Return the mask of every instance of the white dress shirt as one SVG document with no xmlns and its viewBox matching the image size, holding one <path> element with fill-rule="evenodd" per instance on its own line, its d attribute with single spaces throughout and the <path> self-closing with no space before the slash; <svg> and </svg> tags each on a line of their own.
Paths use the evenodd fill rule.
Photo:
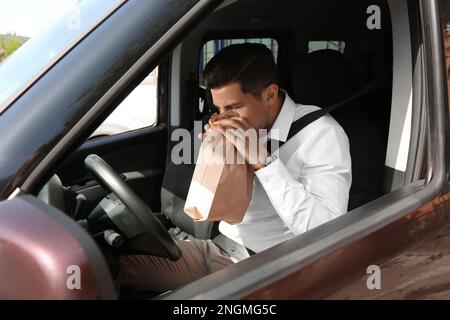
<svg viewBox="0 0 450 320">
<path fill-rule="evenodd" d="M 226 236 L 256 252 L 262 251 L 346 213 L 351 183 L 351 162 L 348 138 L 340 125 L 329 115 L 325 115 L 307 126 L 281 146 L 273 155 L 277 159 L 267 166 L 255 172 L 252 200 L 241 223 L 232 225 L 222 221 L 219 225 L 220 232 Z M 292 122 L 319 108 L 315 106 L 295 104 L 289 96 L 285 93 L 285 99 L 278 116 L 268 134 L 270 140 L 286 141 Z"/>
</svg>

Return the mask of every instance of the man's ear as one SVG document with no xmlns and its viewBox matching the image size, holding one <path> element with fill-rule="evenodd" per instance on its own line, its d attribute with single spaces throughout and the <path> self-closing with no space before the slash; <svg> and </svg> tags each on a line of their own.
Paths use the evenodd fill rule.
<svg viewBox="0 0 450 320">
<path fill-rule="evenodd" d="M 279 93 L 279 89 L 278 85 L 274 84 L 270 84 L 263 92 L 262 97 L 263 95 L 263 100 L 269 105 L 274 103 L 278 100 L 277 99 Z"/>
</svg>

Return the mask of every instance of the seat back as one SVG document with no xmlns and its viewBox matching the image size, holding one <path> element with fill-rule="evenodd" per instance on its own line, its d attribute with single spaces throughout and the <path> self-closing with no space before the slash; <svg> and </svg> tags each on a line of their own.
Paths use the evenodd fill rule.
<svg viewBox="0 0 450 320">
<path fill-rule="evenodd" d="M 352 162 L 352 183 L 350 191 L 348 209 L 349 211 L 366 203 L 382 195 L 382 188 L 386 145 L 379 128 L 374 120 L 367 111 L 367 107 L 372 107 L 367 100 L 368 95 L 364 95 L 338 108 L 331 114 L 342 126 L 348 137 Z M 341 102 L 356 92 L 351 65 L 343 54 L 337 51 L 327 49 L 315 51 L 298 58 L 294 72 L 294 96 L 298 103 L 315 105 L 323 108 Z"/>
<path fill-rule="evenodd" d="M 209 239 L 218 234 L 218 223 L 209 221 L 195 221 L 183 211 L 195 167 L 194 158 L 195 154 L 194 149 L 195 144 L 193 140 L 198 138 L 194 136 L 194 130 L 190 131 L 191 145 L 191 159 L 190 164 L 175 164 L 169 156 L 161 188 L 161 211 L 170 219 L 173 224 L 184 232 L 198 239 Z M 202 121 L 202 127 L 209 120 L 210 114 L 207 114 Z"/>
</svg>

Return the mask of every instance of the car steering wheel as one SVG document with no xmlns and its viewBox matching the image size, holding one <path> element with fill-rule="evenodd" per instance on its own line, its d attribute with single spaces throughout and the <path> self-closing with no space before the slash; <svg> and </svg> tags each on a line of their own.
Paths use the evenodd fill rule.
<svg viewBox="0 0 450 320">
<path fill-rule="evenodd" d="M 126 208 L 126 214 L 123 214 L 119 217 L 113 214 L 109 216 L 120 230 L 130 238 L 137 238 L 143 235 L 149 235 L 153 238 L 144 238 L 140 245 L 149 246 L 153 245 L 155 239 L 159 244 L 158 248 L 154 249 L 156 255 L 164 256 L 174 261 L 181 257 L 181 251 L 167 230 L 151 210 L 121 178 L 102 158 L 95 154 L 91 154 L 85 158 L 85 167 L 92 173 L 99 184 L 117 196 Z"/>
</svg>

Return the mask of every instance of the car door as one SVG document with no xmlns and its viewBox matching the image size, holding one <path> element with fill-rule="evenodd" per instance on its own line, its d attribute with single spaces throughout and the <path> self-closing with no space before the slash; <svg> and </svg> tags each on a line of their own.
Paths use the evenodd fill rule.
<svg viewBox="0 0 450 320">
<path fill-rule="evenodd" d="M 87 183 L 82 166 L 84 155 L 94 152 L 102 154 L 121 172 L 138 171 L 151 180 L 158 176 L 165 160 L 165 146 L 166 134 L 162 117 L 156 126 L 108 137 L 94 139 L 81 146 L 108 116 L 170 51 L 175 40 L 186 32 L 195 21 L 215 7 L 219 1 L 198 0 L 186 1 L 146 1 L 131 0 L 119 2 L 91 25 L 74 36 L 60 51 L 52 53 L 51 58 L 29 75 L 11 96 L 1 101 L 0 130 L 3 137 L 0 142 L 0 195 L 1 235 L 0 298 L 58 299 L 115 298 L 111 275 L 102 254 L 93 240 L 79 225 L 59 211 L 38 200 L 36 196 L 46 181 L 58 171 L 68 184 L 82 188 L 82 184 Z M 19 71 L 28 60 L 8 60 L 2 67 L 15 63 L 11 68 Z M 81 274 L 79 285 L 68 285 L 67 276 Z M 167 86 L 158 104 L 162 110 L 167 110 Z M 26 53 L 39 57 L 41 47 L 29 45 Z M 79 4 L 95 10 L 95 2 L 90 1 Z M 87 17 L 91 12 L 84 7 L 82 13 Z M 63 28 L 73 28 L 62 20 Z"/>
</svg>

